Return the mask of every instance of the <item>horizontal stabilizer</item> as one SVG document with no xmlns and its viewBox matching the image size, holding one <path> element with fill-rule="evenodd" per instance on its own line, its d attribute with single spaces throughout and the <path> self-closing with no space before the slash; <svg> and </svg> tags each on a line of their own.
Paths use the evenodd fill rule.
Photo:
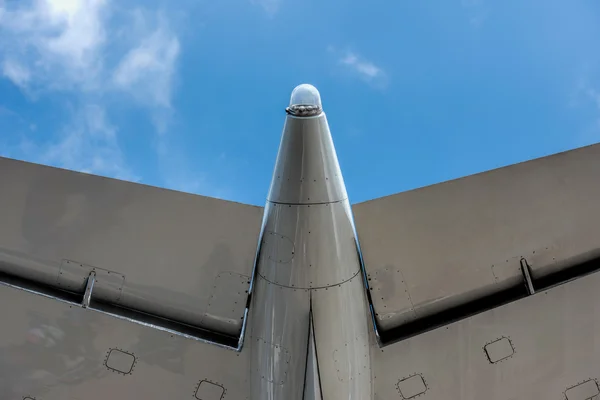
<svg viewBox="0 0 600 400">
<path fill-rule="evenodd" d="M 446 319 L 450 321 L 524 296 L 596 269 L 599 263 L 590 262 L 600 256 L 600 145 L 594 145 L 447 182 L 354 205 L 353 211 L 377 322 L 382 333 L 397 328 L 396 335 L 403 336 L 402 327 L 412 326 L 412 334 L 428 329 Z"/>
<path fill-rule="evenodd" d="M 241 332 L 262 217 L 262 208 L 111 179 L 8 159 L 0 158 L 0 279 L 13 285 L 77 303 L 82 303 L 90 275 L 94 274 L 95 282 L 88 300 L 89 306 L 153 324 L 160 322 L 186 330 L 207 331 L 236 339 Z"/>
</svg>

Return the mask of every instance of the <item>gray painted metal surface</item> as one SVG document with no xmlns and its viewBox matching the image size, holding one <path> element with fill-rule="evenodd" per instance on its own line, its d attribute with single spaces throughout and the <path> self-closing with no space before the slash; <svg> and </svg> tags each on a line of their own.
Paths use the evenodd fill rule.
<svg viewBox="0 0 600 400">
<path fill-rule="evenodd" d="M 600 283 L 599 265 L 591 264 L 574 275 L 562 274 L 597 256 L 600 220 L 600 149 L 598 145 L 354 206 L 360 244 L 356 237 L 353 216 L 319 93 L 307 84 L 293 91 L 265 209 L 4 159 L 0 159 L 0 315 L 0 398 L 63 400 L 196 398 L 202 400 L 522 399 L 554 398 L 585 400 L 599 396 L 600 343 L 597 335 L 600 307 L 596 293 Z M 521 286 L 521 299 L 382 347 L 375 327 L 386 333 L 400 331 L 407 323 L 450 310 L 456 305 L 481 303 L 486 295 Z"/>
<path fill-rule="evenodd" d="M 375 400 L 402 399 L 401 389 L 413 389 L 412 393 L 419 392 L 418 380 L 423 378 L 426 390 L 417 398 L 427 400 L 456 399 L 472 400 L 541 399 L 564 399 L 567 390 L 589 380 L 600 380 L 600 338 L 599 334 L 600 306 L 597 295 L 600 284 L 600 272 L 588 276 L 489 311 L 383 348 L 373 348 Z M 572 389 L 570 398 L 585 400 L 589 398 Z M 597 384 L 593 382 L 580 389 L 584 394 Z M 416 383 L 402 380 L 417 375 Z"/>
<path fill-rule="evenodd" d="M 149 327 L 136 324 L 98 312 L 0 285 L 0 317 L 3 322 L 0 338 L 0 391 L 2 399 L 21 399 L 27 396 L 40 400 L 164 399 L 193 399 L 199 383 L 205 380 L 221 385 L 226 391 L 225 399 L 246 399 L 249 388 L 249 354 L 226 350 L 212 344 L 198 342 Z M 112 349 L 125 352 L 125 356 L 117 352 L 109 354 Z"/>
<path fill-rule="evenodd" d="M 369 276 L 378 323 L 383 330 L 397 327 L 411 321 L 482 297 L 519 284 L 522 280 L 520 261 L 524 257 L 530 266 L 532 278 L 536 279 L 569 266 L 600 256 L 600 144 L 582 148 L 439 184 L 354 205 L 353 212 L 366 269 Z"/>
<path fill-rule="evenodd" d="M 177 192 L 7 159 L 0 158 L 0 271 L 64 289 L 83 291 L 91 270 L 96 269 L 94 298 L 230 335 L 239 335 L 247 296 L 245 292 L 251 275 L 261 221 L 262 208 Z"/>
</svg>

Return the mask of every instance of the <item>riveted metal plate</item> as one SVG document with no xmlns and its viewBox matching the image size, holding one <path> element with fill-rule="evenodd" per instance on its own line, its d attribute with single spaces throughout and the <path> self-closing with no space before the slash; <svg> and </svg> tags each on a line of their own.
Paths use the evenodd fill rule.
<svg viewBox="0 0 600 400">
<path fill-rule="evenodd" d="M 364 374 L 370 375 L 370 368 L 368 354 L 369 351 L 368 346 L 369 343 L 367 338 L 358 336 L 353 338 L 354 340 L 344 343 L 339 344 L 340 348 L 334 350 L 332 354 L 337 375 L 340 382 L 347 382 Z M 353 361 L 351 356 L 355 356 Z M 355 357 L 358 353 L 359 357 Z"/>
<path fill-rule="evenodd" d="M 285 123 L 268 198 L 270 202 L 290 204 L 319 204 L 344 200 L 347 196 L 341 172 L 325 113 L 321 113 L 319 116 L 310 118 L 296 118 L 288 115 Z"/>
<path fill-rule="evenodd" d="M 90 273 L 93 269 L 93 267 L 88 265 L 69 260 L 62 260 L 57 279 L 57 286 L 62 289 L 75 292 L 82 292 L 85 290 L 87 279 Z"/>
<path fill-rule="evenodd" d="M 283 346 L 269 342 L 261 338 L 254 338 L 252 345 L 256 346 L 256 353 L 265 356 L 259 357 L 259 361 L 255 366 L 255 371 L 260 375 L 262 379 L 278 385 L 282 385 L 286 383 L 291 356 L 289 351 Z M 278 360 L 277 364 L 278 368 L 272 369 L 272 374 L 264 374 L 264 371 L 269 371 L 273 360 Z"/>
<path fill-rule="evenodd" d="M 263 250 L 267 255 L 268 259 L 277 263 L 289 263 L 294 256 L 295 249 L 293 241 L 288 237 L 278 233 L 269 231 L 263 235 Z"/>
<path fill-rule="evenodd" d="M 373 301 L 378 303 L 377 314 L 377 319 L 380 321 L 389 319 L 393 317 L 403 324 L 416 318 L 413 304 L 410 295 L 407 284 L 404 279 L 401 269 L 392 265 L 387 265 L 375 270 L 371 273 L 367 273 Z"/>
<path fill-rule="evenodd" d="M 249 285 L 250 277 L 233 272 L 221 272 L 215 279 L 206 310 L 202 317 L 201 324 L 205 328 L 234 335 L 239 333 L 241 325 L 240 321 L 243 316 L 247 298 L 247 290 Z"/>
<path fill-rule="evenodd" d="M 119 303 L 121 299 L 124 284 L 125 280 L 125 276 L 119 273 L 98 268 L 94 268 L 96 275 L 92 298 L 99 299 L 111 303 Z"/>
<path fill-rule="evenodd" d="M 512 356 L 515 351 L 512 343 L 510 339 L 506 337 L 502 337 L 493 341 L 489 343 L 484 346 L 484 350 L 489 362 L 493 364 L 499 362 L 508 358 Z"/>
<path fill-rule="evenodd" d="M 269 215 L 266 230 L 274 235 L 266 234 L 260 256 L 258 273 L 266 280 L 274 284 L 297 289 L 313 289 L 329 287 L 343 283 L 358 273 L 360 269 L 353 229 L 350 218 L 350 207 L 347 201 L 337 203 L 313 205 L 293 205 L 269 204 L 266 211 Z M 292 243 L 303 243 L 302 248 L 292 248 Z"/>
<path fill-rule="evenodd" d="M 402 399 L 411 399 L 423 394 L 427 391 L 427 385 L 422 375 L 420 374 L 415 374 L 408 377 L 400 379 L 397 384 L 397 389 Z"/>
<path fill-rule="evenodd" d="M 105 361 L 105 366 L 110 370 L 126 375 L 132 373 L 136 362 L 136 357 L 132 354 L 119 349 L 110 349 L 107 354 Z"/>
<path fill-rule="evenodd" d="M 95 271 L 96 276 L 92 298 L 100 299 L 106 302 L 113 303 L 118 303 L 121 297 L 125 276 L 117 272 L 103 269 L 81 263 L 71 260 L 63 260 L 57 278 L 57 286 L 62 289 L 70 291 L 83 293 L 86 287 L 87 280 L 91 271 Z"/>
<path fill-rule="evenodd" d="M 203 380 L 198 383 L 197 389 L 195 393 L 195 397 L 199 400 L 220 400 L 224 398 L 226 391 L 225 387 L 218 383 L 207 380 Z"/>
<path fill-rule="evenodd" d="M 590 379 L 579 383 L 569 388 L 565 392 L 565 398 L 568 400 L 587 400 L 594 399 L 600 394 L 600 390 L 597 381 L 594 379 Z"/>
</svg>

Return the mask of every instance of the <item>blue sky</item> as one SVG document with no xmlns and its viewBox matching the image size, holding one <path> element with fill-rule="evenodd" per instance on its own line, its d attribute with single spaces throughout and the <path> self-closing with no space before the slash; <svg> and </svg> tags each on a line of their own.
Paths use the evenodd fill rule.
<svg viewBox="0 0 600 400">
<path fill-rule="evenodd" d="M 589 1 L 456 0 L 444 1 L 338 1 L 240 0 L 156 2 L 95 0 L 0 0 L 0 155 L 159 186 L 259 205 L 265 202 L 290 93 L 295 85 L 308 81 L 320 89 L 351 200 L 357 202 L 475 173 L 600 141 L 600 3 Z"/>
</svg>

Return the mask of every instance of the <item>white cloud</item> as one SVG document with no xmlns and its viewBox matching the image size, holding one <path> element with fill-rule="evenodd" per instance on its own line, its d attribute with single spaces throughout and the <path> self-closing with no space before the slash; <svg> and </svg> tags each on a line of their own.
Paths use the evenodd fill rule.
<svg viewBox="0 0 600 400">
<path fill-rule="evenodd" d="M 176 135 L 166 135 L 174 111 L 172 104 L 181 44 L 166 14 L 161 11 L 148 11 L 143 9 L 125 10 L 117 0 L 35 0 L 4 3 L 0 0 L 0 73 L 24 91 L 31 101 L 44 96 L 50 99 L 59 90 L 65 103 L 75 105 L 67 110 L 66 122 L 55 132 L 49 132 L 45 126 L 36 126 L 35 121 L 24 123 L 18 146 L 10 146 L 10 156 L 74 170 L 135 181 L 141 180 L 130 168 L 119 144 L 124 134 L 111 121 L 111 111 L 122 106 L 123 102 L 146 111 L 146 116 L 154 125 L 158 134 L 147 141 L 155 143 L 158 168 L 165 186 L 175 189 L 218 196 L 222 192 L 209 183 L 206 174 L 194 172 L 190 162 L 186 160 L 184 147 L 176 145 Z M 260 5 L 269 13 L 276 13 L 278 0 L 261 0 Z"/>
<path fill-rule="evenodd" d="M 384 73 L 382 70 L 370 61 L 364 60 L 359 59 L 357 55 L 349 52 L 341 60 L 342 63 L 351 67 L 357 72 L 367 79 L 372 79 L 380 76 Z"/>
<path fill-rule="evenodd" d="M 55 54 L 64 57 L 74 68 L 84 68 L 97 61 L 97 51 L 104 41 L 105 33 L 101 14 L 106 4 L 105 0 L 92 0 L 86 1 L 70 0 L 66 1 L 52 0 L 48 3 L 51 5 L 50 13 L 52 20 L 59 23 L 62 27 L 61 33 L 47 41 L 48 50 Z"/>
<path fill-rule="evenodd" d="M 113 81 L 117 87 L 127 91 L 139 101 L 154 106 L 171 108 L 172 83 L 176 62 L 180 49 L 179 40 L 166 26 L 160 26 L 147 36 L 142 38 L 138 45 L 130 50 L 122 59 L 113 74 Z"/>
<path fill-rule="evenodd" d="M 108 122 L 105 111 L 101 106 L 91 104 L 83 107 L 74 113 L 72 121 L 66 125 L 57 139 L 45 145 L 40 145 L 27 140 L 22 143 L 22 149 L 25 155 L 32 161 L 83 172 L 96 174 L 134 181 L 140 180 L 127 167 L 117 140 L 117 128 Z"/>
<path fill-rule="evenodd" d="M 108 122 L 111 109 L 121 105 L 114 102 L 115 94 L 127 94 L 133 101 L 128 103 L 146 110 L 148 119 L 152 121 L 159 133 L 165 133 L 173 111 L 171 106 L 177 61 L 180 53 L 180 43 L 176 34 L 170 29 L 167 16 L 161 11 L 150 13 L 141 9 L 131 10 L 120 9 L 121 3 L 107 0 L 30 0 L 5 3 L 0 1 L 0 78 L 4 76 L 22 89 L 32 99 L 43 96 L 52 96 L 55 91 L 70 94 L 69 103 L 76 103 L 73 119 L 64 125 L 59 132 L 44 132 L 32 122 L 30 132 L 36 130 L 36 136 L 46 135 L 45 144 L 34 143 L 25 137 L 21 150 L 26 159 L 81 171 L 133 180 L 138 179 L 129 169 L 119 146 L 119 129 Z"/>
<path fill-rule="evenodd" d="M 37 89 L 82 90 L 93 93 L 102 93 L 115 89 L 129 91 L 140 104 L 162 107 L 170 107 L 174 69 L 180 50 L 179 39 L 168 27 L 165 16 L 159 12 L 155 20 L 140 10 L 135 11 L 122 21 L 109 18 L 116 13 L 107 0 L 32 0 L 9 8 L 0 2 L 0 30 L 2 34 L 0 55 L 4 60 L 3 74 L 20 87 L 30 82 Z M 119 33 L 126 32 L 127 41 L 132 46 L 119 54 L 123 37 L 108 36 L 109 31 Z M 121 59 L 117 65 L 107 64 L 108 60 Z M 112 80 L 116 87 L 106 86 L 106 79 Z"/>
<path fill-rule="evenodd" d="M 336 56 L 338 64 L 343 66 L 354 75 L 360 78 L 374 87 L 384 88 L 388 82 L 388 77 L 385 71 L 374 63 L 366 59 L 355 52 L 349 51 L 338 51 L 333 46 L 329 46 L 328 51 Z"/>
<path fill-rule="evenodd" d="M 130 13 L 123 19 L 112 18 L 116 13 L 113 5 L 106 0 L 35 0 L 27 2 L 15 2 L 11 8 L 0 0 L 0 60 L 3 66 L 3 74 L 20 87 L 28 86 L 44 91 L 49 91 L 57 89 L 86 94 L 103 94 L 115 90 L 124 91 L 133 96 L 138 104 L 146 106 L 170 108 L 176 62 L 180 52 L 179 40 L 175 33 L 169 29 L 166 16 L 158 11 L 156 19 L 138 9 Z M 119 60 L 111 64 L 109 60 Z M 129 48 L 122 47 L 129 44 Z M 109 31 L 114 33 L 111 37 Z"/>
<path fill-rule="evenodd" d="M 2 71 L 3 75 L 12 81 L 16 85 L 20 87 L 25 87 L 30 79 L 30 72 L 28 68 L 13 60 L 8 59 L 3 62 Z"/>
<path fill-rule="evenodd" d="M 30 83 L 45 89 L 66 89 L 78 84 L 88 87 L 96 83 L 95 79 L 101 68 L 101 53 L 106 37 L 105 20 L 108 13 L 106 0 L 34 0 L 21 2 L 11 2 L 9 7 L 4 3 L 0 3 L 0 26 L 2 37 L 0 44 L 4 49 L 5 62 L 7 56 L 11 57 L 13 63 L 18 63 L 30 72 Z"/>
</svg>

